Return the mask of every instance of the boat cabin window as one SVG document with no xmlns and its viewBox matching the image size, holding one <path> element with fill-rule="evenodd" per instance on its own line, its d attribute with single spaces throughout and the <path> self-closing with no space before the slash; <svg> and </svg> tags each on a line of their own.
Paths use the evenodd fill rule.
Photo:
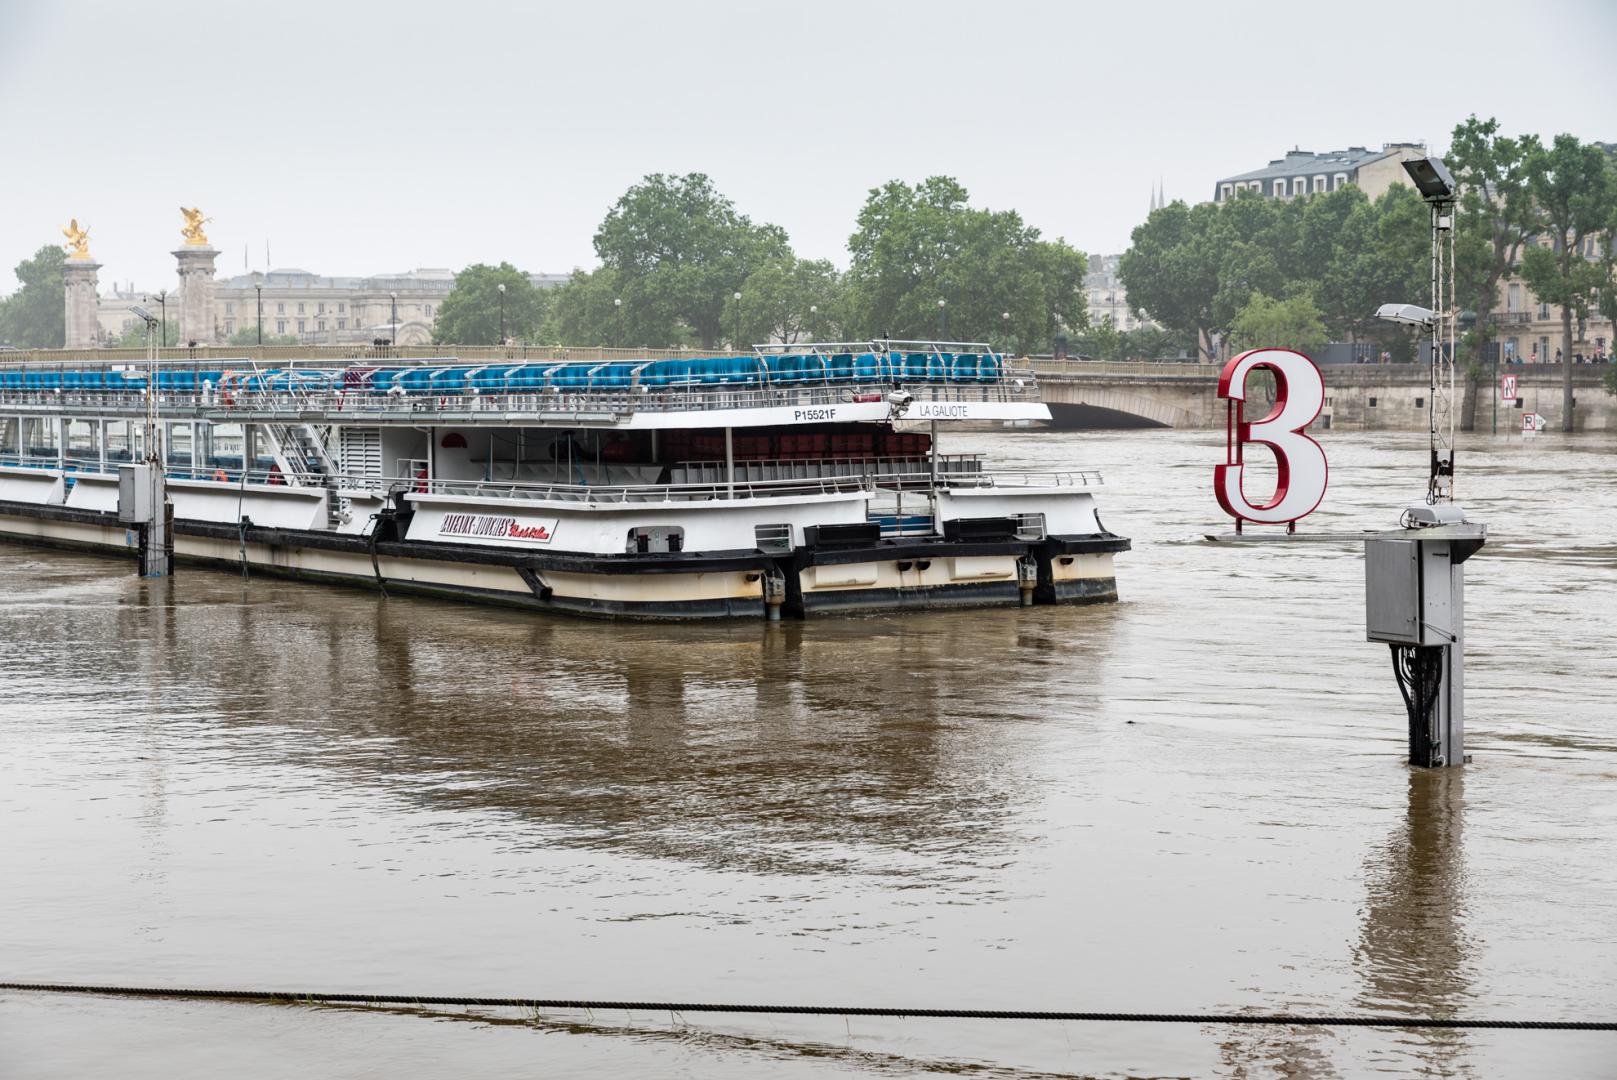
<svg viewBox="0 0 1617 1080">
<path fill-rule="evenodd" d="M 755 525 L 755 538 L 758 549 L 767 552 L 790 552 L 792 548 L 792 531 L 790 523 Z"/>
<path fill-rule="evenodd" d="M 627 552 L 632 553 L 678 552 L 684 549 L 684 528 L 675 526 L 635 527 L 629 530 Z"/>
<path fill-rule="evenodd" d="M 189 423 L 166 423 L 165 441 L 167 463 L 171 466 L 189 465 L 193 464 L 192 428 Z"/>
<path fill-rule="evenodd" d="M 1047 538 L 1047 529 L 1045 516 L 1044 512 L 1031 512 L 1011 515 L 1016 527 L 1015 535 L 1019 539 L 1041 541 Z"/>
<path fill-rule="evenodd" d="M 56 457 L 59 438 L 59 420 L 54 418 L 24 417 L 23 422 L 23 455 L 30 457 Z"/>
<path fill-rule="evenodd" d="M 92 420 L 74 419 L 67 422 L 67 456 L 83 460 L 92 460 L 98 458 L 99 452 L 97 424 Z"/>
</svg>

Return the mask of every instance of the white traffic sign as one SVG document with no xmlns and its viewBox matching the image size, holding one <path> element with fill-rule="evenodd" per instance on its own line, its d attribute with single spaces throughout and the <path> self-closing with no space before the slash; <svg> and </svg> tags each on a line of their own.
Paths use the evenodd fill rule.
<svg viewBox="0 0 1617 1080">
<path fill-rule="evenodd" d="M 1506 374 L 1501 377 L 1500 395 L 1502 400 L 1508 402 L 1514 401 L 1517 396 L 1517 376 L 1513 374 Z"/>
</svg>

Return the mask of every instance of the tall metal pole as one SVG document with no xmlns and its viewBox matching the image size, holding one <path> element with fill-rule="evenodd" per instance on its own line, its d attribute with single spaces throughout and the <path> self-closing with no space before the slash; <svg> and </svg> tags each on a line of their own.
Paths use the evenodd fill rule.
<svg viewBox="0 0 1617 1080">
<path fill-rule="evenodd" d="M 1493 372 L 1492 376 L 1493 386 L 1492 434 L 1497 435 L 1498 408 L 1501 395 L 1501 384 L 1499 376 L 1499 350 L 1496 342 L 1494 347 L 1493 362 Z"/>
<path fill-rule="evenodd" d="M 1430 462 L 1427 502 L 1431 504 L 1453 501 L 1455 376 L 1454 367 L 1456 313 L 1453 309 L 1453 251 L 1452 202 L 1433 199 L 1430 203 L 1431 229 L 1431 289 L 1433 302 L 1430 338 L 1430 379 L 1428 403 Z"/>
<path fill-rule="evenodd" d="M 505 324 L 505 301 L 506 287 L 504 283 L 499 283 L 497 289 L 499 300 L 499 322 L 500 326 L 499 339 L 499 345 L 503 347 L 506 341 Z"/>
<path fill-rule="evenodd" d="M 396 346 L 397 314 L 396 302 L 397 298 L 396 293 L 390 293 L 390 346 Z"/>
<path fill-rule="evenodd" d="M 254 285 L 257 292 L 257 344 L 261 347 L 263 343 L 263 314 L 262 291 L 262 283 Z"/>
</svg>

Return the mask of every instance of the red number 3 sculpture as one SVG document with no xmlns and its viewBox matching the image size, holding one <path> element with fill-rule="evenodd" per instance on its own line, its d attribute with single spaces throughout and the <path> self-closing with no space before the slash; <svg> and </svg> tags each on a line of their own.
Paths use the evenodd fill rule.
<svg viewBox="0 0 1617 1080">
<path fill-rule="evenodd" d="M 1222 370 L 1217 394 L 1228 401 L 1227 463 L 1215 469 L 1215 487 L 1218 504 L 1240 524 L 1244 521 L 1266 524 L 1293 524 L 1317 508 L 1324 496 L 1328 480 L 1328 467 L 1323 448 L 1303 431 L 1321 412 L 1324 401 L 1324 382 L 1320 371 L 1308 357 L 1291 350 L 1263 349 L 1245 352 L 1228 362 Z M 1249 442 L 1268 446 L 1277 460 L 1277 484 L 1272 500 L 1262 505 L 1254 505 L 1243 491 L 1244 447 Z M 1244 415 L 1247 375 L 1260 368 L 1273 372 L 1276 385 L 1274 409 L 1261 420 L 1248 422 Z"/>
</svg>

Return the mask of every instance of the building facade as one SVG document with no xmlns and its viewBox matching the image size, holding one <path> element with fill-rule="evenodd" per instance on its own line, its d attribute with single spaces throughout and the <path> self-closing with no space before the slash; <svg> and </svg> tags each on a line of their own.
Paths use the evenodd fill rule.
<svg viewBox="0 0 1617 1080">
<path fill-rule="evenodd" d="M 1219 180 L 1215 184 L 1213 202 L 1222 203 L 1247 190 L 1272 198 L 1286 199 L 1332 191 L 1348 185 L 1358 186 L 1372 200 L 1378 198 L 1396 182 L 1409 183 L 1401 162 L 1426 156 L 1425 145 L 1418 143 L 1387 143 L 1379 151 L 1357 146 L 1324 154 L 1295 149 L 1262 168 Z"/>
<path fill-rule="evenodd" d="M 1118 330 L 1127 331 L 1156 325 L 1148 318 L 1135 315 L 1130 309 L 1125 288 L 1117 274 L 1121 255 L 1089 255 L 1089 269 L 1085 277 L 1085 289 L 1089 326 L 1099 326 L 1108 317 Z"/>
<path fill-rule="evenodd" d="M 1501 363 L 1553 363 L 1563 354 L 1562 309 L 1558 306 L 1540 301 L 1521 278 L 1512 277 L 1500 280 L 1494 309 L 1488 317 L 1493 326 L 1493 338 L 1498 344 Z M 1617 326 L 1599 311 L 1598 306 L 1581 323 L 1574 318 L 1572 359 L 1583 362 L 1611 360 L 1617 340 Z M 1596 238 L 1589 237 L 1582 254 L 1591 261 L 1605 256 Z M 1537 242 L 1540 246 L 1551 247 L 1552 238 L 1542 236 Z"/>
<path fill-rule="evenodd" d="M 423 268 L 407 272 L 366 277 L 329 277 L 294 268 L 240 274 L 215 282 L 213 343 L 221 343 L 246 330 L 256 334 L 262 317 L 263 335 L 292 336 L 307 344 L 367 343 L 382 338 L 404 345 L 425 345 L 432 341 L 432 328 L 443 301 L 454 286 L 455 273 L 447 269 Z M 104 339 L 113 340 L 140 322 L 131 309 L 140 305 L 156 313 L 157 294 L 120 286 L 99 298 L 97 318 Z M 535 287 L 552 288 L 568 280 L 568 274 L 529 274 Z M 171 323 L 178 314 L 173 292 L 167 302 Z"/>
</svg>

